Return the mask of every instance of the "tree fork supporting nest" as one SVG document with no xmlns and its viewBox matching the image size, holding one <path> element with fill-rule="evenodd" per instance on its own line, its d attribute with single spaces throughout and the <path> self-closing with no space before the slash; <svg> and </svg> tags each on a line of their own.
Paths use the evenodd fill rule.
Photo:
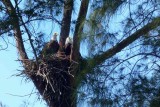
<svg viewBox="0 0 160 107">
<path fill-rule="evenodd" d="M 49 106 L 50 107 L 75 107 L 76 101 L 76 96 L 73 95 L 75 91 L 74 86 L 74 77 L 75 67 L 77 67 L 78 63 L 72 62 L 66 59 L 61 59 L 57 58 L 53 57 L 55 58 L 49 58 L 44 60 L 40 60 L 39 67 L 40 68 L 36 68 L 35 63 L 35 62 L 29 65 L 30 69 L 25 71 L 25 74 L 27 74 L 31 80 L 32 80 L 39 92 L 47 102 L 47 103 Z M 62 102 L 64 103 L 61 103 Z"/>
</svg>

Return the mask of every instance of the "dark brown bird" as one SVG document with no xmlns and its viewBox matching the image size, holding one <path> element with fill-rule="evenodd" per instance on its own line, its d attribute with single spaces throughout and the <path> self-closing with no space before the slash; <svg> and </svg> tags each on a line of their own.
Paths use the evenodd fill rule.
<svg viewBox="0 0 160 107">
<path fill-rule="evenodd" d="M 57 35 L 58 37 L 57 33 L 54 33 L 54 34 L 50 42 L 46 44 L 47 45 L 43 48 L 42 52 L 44 57 L 49 55 L 49 56 L 57 53 L 59 49 L 59 44 L 57 40 Z"/>
<path fill-rule="evenodd" d="M 71 54 L 72 44 L 73 46 L 73 41 L 71 37 L 67 37 L 65 43 L 65 55 L 67 56 Z"/>
</svg>

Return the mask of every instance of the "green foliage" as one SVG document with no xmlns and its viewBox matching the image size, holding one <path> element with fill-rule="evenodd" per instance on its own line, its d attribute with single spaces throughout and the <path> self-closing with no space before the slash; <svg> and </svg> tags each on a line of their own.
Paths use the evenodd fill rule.
<svg viewBox="0 0 160 107">
<path fill-rule="evenodd" d="M 159 40 L 159 28 L 148 33 L 148 37 L 146 34 L 141 38 L 128 46 L 120 52 L 113 57 L 108 59 L 102 64 L 97 66 L 85 76 L 85 78 L 81 85 L 83 89 L 80 89 L 80 96 L 82 91 L 83 97 L 79 99 L 82 100 L 88 97 L 88 103 L 96 107 L 118 107 L 122 106 L 131 107 L 149 107 L 152 100 L 156 98 L 158 88 L 156 83 L 151 80 L 155 77 L 153 76 L 151 77 L 152 73 L 156 71 L 155 69 L 159 66 L 160 62 L 159 61 L 160 56 L 159 49 L 160 51 Z M 124 4 L 118 6 L 117 5 L 117 11 L 113 11 L 109 10 L 113 13 L 120 13 L 116 15 L 117 21 L 114 14 L 108 13 L 108 15 L 106 9 L 103 13 L 103 6 L 105 5 L 101 0 L 93 2 L 97 5 L 93 5 L 91 13 L 88 19 L 85 24 L 84 34 L 85 35 L 85 45 L 88 44 L 88 57 L 89 55 L 87 69 L 91 70 L 89 65 L 93 65 L 97 62 L 89 59 L 104 52 L 132 34 L 152 20 L 155 17 L 157 17 L 158 2 L 154 1 L 147 2 L 143 1 L 138 2 L 136 1 L 128 1 L 128 3 L 124 1 Z M 115 21 L 120 22 L 120 28 L 116 27 L 112 28 L 116 31 L 109 30 L 114 26 L 109 25 L 117 23 Z M 122 14 L 125 18 L 123 20 L 121 17 Z M 127 7 L 131 6 L 130 11 Z M 155 101 L 159 105 L 158 100 L 155 100 Z M 150 8 L 144 7 L 150 5 Z M 109 17 L 110 14 L 113 17 Z M 118 8 L 122 6 L 123 8 Z M 123 12 L 126 14 L 124 16 Z M 102 102 L 105 101 L 105 103 Z"/>
<path fill-rule="evenodd" d="M 107 13 L 107 15 L 112 14 L 113 14 L 117 11 L 120 6 L 123 6 L 121 5 L 127 1 L 125 0 L 98 0 L 100 1 L 96 1 L 92 2 L 91 7 L 92 7 L 94 11 L 93 16 L 95 16 L 95 17 L 99 15 L 101 15 L 103 18 Z"/>
<path fill-rule="evenodd" d="M 41 32 L 40 32 L 35 35 L 37 35 L 34 39 L 33 44 L 34 42 L 35 49 L 38 54 L 38 57 L 40 55 L 43 47 L 44 47 L 45 43 L 44 35 L 46 35 Z"/>
<path fill-rule="evenodd" d="M 48 0 L 33 0 L 35 1 L 31 0 L 26 0 L 25 3 L 24 7 L 25 7 L 24 13 L 28 16 L 36 17 L 40 16 L 44 16 L 42 17 L 49 15 L 53 16 L 51 15 L 55 14 L 53 15 L 57 16 L 63 12 L 61 11 L 63 6 L 63 2 L 64 4 L 63 0 L 56 0 L 52 1 Z"/>
<path fill-rule="evenodd" d="M 109 30 L 109 26 L 110 18 L 114 17 L 117 13 L 120 8 L 126 3 L 126 1 L 116 0 L 98 0 L 100 1 L 95 1 L 91 2 L 90 9 L 91 7 L 89 14 L 88 13 L 88 18 L 85 23 L 84 34 L 83 39 L 86 39 L 85 45 L 86 43 L 88 46 L 89 52 L 88 50 L 89 56 L 91 56 L 92 58 L 93 55 L 101 53 L 110 47 L 110 45 L 114 45 L 116 41 L 117 40 L 116 35 L 118 35 L 118 32 L 110 32 Z M 109 46 L 106 46 L 107 45 Z"/>
<path fill-rule="evenodd" d="M 11 30 L 12 26 L 11 28 L 11 18 L 10 20 L 9 16 L 4 16 L 0 17 L 0 32 L 1 36 L 2 34 L 7 32 Z"/>
</svg>

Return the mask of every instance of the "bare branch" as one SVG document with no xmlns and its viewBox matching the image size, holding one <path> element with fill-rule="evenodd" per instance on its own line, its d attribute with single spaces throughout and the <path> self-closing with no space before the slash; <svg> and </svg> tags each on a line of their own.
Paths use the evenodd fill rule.
<svg viewBox="0 0 160 107">
<path fill-rule="evenodd" d="M 72 60 L 77 61 L 78 61 L 80 55 L 79 51 L 80 47 L 80 37 L 81 33 L 83 30 L 84 22 L 86 18 L 88 8 L 89 2 L 89 0 L 82 0 L 80 9 L 78 17 L 76 24 L 75 29 L 73 40 L 73 45 L 72 54 L 71 58 L 72 56 Z"/>
<path fill-rule="evenodd" d="M 28 57 L 25 50 L 23 42 L 22 35 L 20 29 L 18 15 L 17 17 L 16 11 L 12 4 L 10 0 L 2 0 L 2 1 L 6 8 L 8 13 L 12 20 L 11 23 L 12 21 L 11 25 L 12 23 L 15 38 L 16 42 L 16 44 L 18 51 L 20 55 L 20 59 L 28 59 Z M 25 65 L 25 62 L 22 63 Z"/>
<path fill-rule="evenodd" d="M 73 0 L 65 0 L 63 14 L 62 24 L 61 28 L 60 37 L 60 48 L 62 49 L 65 43 L 65 41 L 69 34 L 70 30 L 71 18 L 73 7 Z"/>
<path fill-rule="evenodd" d="M 38 92 L 32 92 L 32 93 L 25 95 L 13 95 L 15 94 L 5 93 L 12 96 L 21 97 L 31 96 L 32 94 L 36 94 Z"/>
<path fill-rule="evenodd" d="M 23 19 L 20 20 L 22 20 L 22 24 L 23 24 L 29 39 L 30 44 L 33 51 L 34 55 L 36 59 L 36 63 L 38 67 L 38 62 L 37 53 L 33 44 L 33 40 L 31 38 L 31 33 L 28 29 L 24 23 Z"/>
<path fill-rule="evenodd" d="M 17 8 L 18 14 L 22 23 L 22 24 L 24 27 L 28 36 L 31 47 L 33 51 L 34 55 L 36 59 L 36 63 L 38 67 L 39 64 L 38 63 L 37 53 L 33 44 L 33 40 L 31 38 L 31 33 L 26 26 L 24 22 L 22 17 L 19 12 L 18 2 L 15 0 L 15 3 Z"/>
<path fill-rule="evenodd" d="M 6 47 L 5 48 L 0 45 L 0 52 L 2 50 L 6 50 L 8 48 L 8 44 L 6 40 L 5 40 L 3 36 L 1 37 L 6 45 Z"/>
</svg>

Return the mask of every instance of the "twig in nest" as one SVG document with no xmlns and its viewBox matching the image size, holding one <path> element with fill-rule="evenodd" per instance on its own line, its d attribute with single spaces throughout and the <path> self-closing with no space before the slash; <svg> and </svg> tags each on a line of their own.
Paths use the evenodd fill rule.
<svg viewBox="0 0 160 107">
<path fill-rule="evenodd" d="M 26 95 L 16 95 L 8 93 L 5 93 L 12 96 L 23 97 L 30 96 L 31 94 L 35 94 L 37 92 L 33 92 L 35 93 L 31 93 Z"/>
</svg>

